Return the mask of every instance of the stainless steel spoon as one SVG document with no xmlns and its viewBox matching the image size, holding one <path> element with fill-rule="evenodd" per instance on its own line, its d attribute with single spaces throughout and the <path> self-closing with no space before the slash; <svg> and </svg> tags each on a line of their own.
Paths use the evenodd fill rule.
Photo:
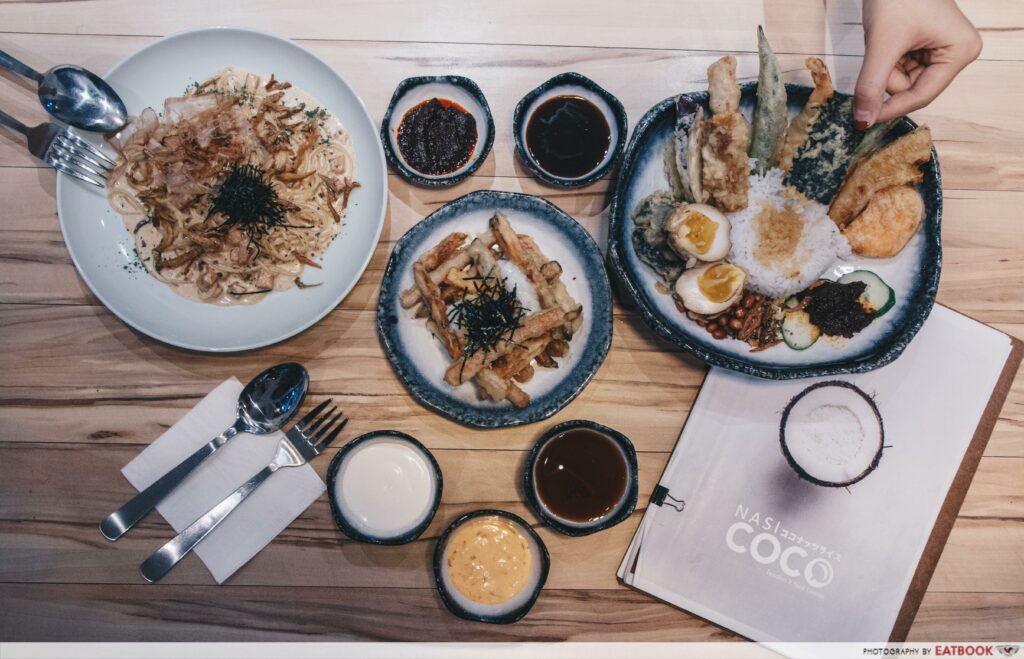
<svg viewBox="0 0 1024 659">
<path fill-rule="evenodd" d="M 309 377 L 305 368 L 295 363 L 284 363 L 268 369 L 257 376 L 246 386 L 240 395 L 237 406 L 237 417 L 234 424 L 195 452 L 100 523 L 101 533 L 109 540 L 116 540 L 132 527 L 187 478 L 190 473 L 205 459 L 238 433 L 266 434 L 276 431 L 289 421 L 302 404 L 309 387 Z"/>
<path fill-rule="evenodd" d="M 87 70 L 74 65 L 59 65 L 42 74 L 0 50 L 0 66 L 39 83 L 38 96 L 45 109 L 57 119 L 77 128 L 105 133 L 115 132 L 124 127 L 127 119 L 127 110 L 121 99 L 105 80 Z"/>
</svg>

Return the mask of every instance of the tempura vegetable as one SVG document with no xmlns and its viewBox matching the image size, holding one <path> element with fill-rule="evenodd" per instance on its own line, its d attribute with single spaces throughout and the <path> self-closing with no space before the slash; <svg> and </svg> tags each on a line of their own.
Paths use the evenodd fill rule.
<svg viewBox="0 0 1024 659">
<path fill-rule="evenodd" d="M 822 105 L 832 98 L 835 90 L 827 67 L 821 59 L 814 57 L 808 57 L 805 61 L 805 65 L 811 73 L 814 87 L 803 109 L 793 120 L 789 126 L 779 159 L 778 166 L 787 173 L 791 168 L 796 151 L 806 143 L 809 135 L 811 125 L 816 121 L 820 113 Z"/>
<path fill-rule="evenodd" d="M 699 180 L 700 174 L 700 168 L 696 169 L 695 173 L 691 171 L 688 159 L 688 153 L 691 147 L 690 134 L 697 119 L 701 106 L 684 96 L 679 96 L 676 103 L 676 122 L 673 140 L 670 140 L 670 147 L 674 149 L 675 165 L 681 194 L 683 199 L 690 202 L 697 201 L 693 192 L 691 180 L 695 175 Z"/>
<path fill-rule="evenodd" d="M 736 74 L 736 59 L 730 54 L 717 60 L 709 66 L 707 73 L 708 77 L 709 103 L 712 114 L 720 114 L 739 111 L 741 94 Z"/>
<path fill-rule="evenodd" d="M 755 159 L 755 169 L 762 172 L 771 167 L 776 166 L 781 155 L 785 140 L 788 117 L 786 89 L 782 79 L 778 61 L 765 36 L 763 29 L 758 27 L 759 73 L 757 88 L 757 100 L 754 110 L 749 151 L 749 156 Z"/>
<path fill-rule="evenodd" d="M 705 139 L 705 131 L 704 111 L 703 107 L 698 107 L 696 115 L 690 128 L 686 152 L 685 152 L 687 171 L 692 201 L 699 203 L 708 201 L 708 195 L 703 186 L 703 166 L 702 145 Z"/>
<path fill-rule="evenodd" d="M 852 120 L 852 98 L 833 95 L 821 108 L 817 117 L 810 127 L 807 140 L 796 152 L 785 182 L 799 189 L 809 198 L 827 205 L 834 197 L 842 184 L 850 165 L 852 154 L 863 138 L 863 133 L 854 128 Z"/>
</svg>

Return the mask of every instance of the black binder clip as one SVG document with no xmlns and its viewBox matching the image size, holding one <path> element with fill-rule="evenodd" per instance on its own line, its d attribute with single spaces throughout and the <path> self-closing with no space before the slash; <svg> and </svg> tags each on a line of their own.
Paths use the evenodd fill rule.
<svg viewBox="0 0 1024 659">
<path fill-rule="evenodd" d="M 654 489 L 650 498 L 650 502 L 659 506 L 667 506 L 681 512 L 685 509 L 685 501 L 671 496 L 668 489 L 658 484 Z"/>
</svg>

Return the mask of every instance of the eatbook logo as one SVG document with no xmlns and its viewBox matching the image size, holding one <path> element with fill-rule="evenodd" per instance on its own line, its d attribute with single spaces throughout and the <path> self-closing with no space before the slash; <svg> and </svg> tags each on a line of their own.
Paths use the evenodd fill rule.
<svg viewBox="0 0 1024 659">
<path fill-rule="evenodd" d="M 825 589 L 833 580 L 836 573 L 832 563 L 838 563 L 841 557 L 838 552 L 831 550 L 823 544 L 814 542 L 787 528 L 776 518 L 753 511 L 741 504 L 736 508 L 735 517 L 739 519 L 729 527 L 725 535 L 725 541 L 728 548 L 735 553 L 749 555 L 751 559 L 769 569 L 769 573 L 777 569 L 784 577 L 801 580 L 813 589 Z"/>
</svg>

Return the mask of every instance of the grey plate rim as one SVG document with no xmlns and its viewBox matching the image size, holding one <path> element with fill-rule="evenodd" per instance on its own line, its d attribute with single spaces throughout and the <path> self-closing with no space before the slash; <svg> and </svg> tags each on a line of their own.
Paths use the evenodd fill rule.
<svg viewBox="0 0 1024 659">
<path fill-rule="evenodd" d="M 867 357 L 812 364 L 775 366 L 758 363 L 716 350 L 709 350 L 689 338 L 687 334 L 673 329 L 654 306 L 649 304 L 629 267 L 624 251 L 622 233 L 629 209 L 623 207 L 629 184 L 629 176 L 638 158 L 641 144 L 653 124 L 663 119 L 665 112 L 674 111 L 677 96 L 670 97 L 653 106 L 635 126 L 613 192 L 609 213 L 608 264 L 623 296 L 634 305 L 647 325 L 658 335 L 710 365 L 766 379 L 783 380 L 870 372 L 897 359 L 923 325 L 934 305 L 940 277 L 942 257 L 941 239 L 942 197 L 941 173 L 937 154 L 933 146 L 931 160 L 924 166 L 925 183 L 931 183 L 936 193 L 934 216 L 926 216 L 922 229 L 925 233 L 925 261 L 929 269 L 922 273 L 922 283 L 909 303 L 907 314 L 903 322 L 882 338 Z M 788 95 L 806 99 L 812 87 L 786 83 Z M 894 129 L 906 132 L 918 125 L 905 116 Z M 681 94 L 699 103 L 707 101 L 707 92 Z M 755 82 L 741 84 L 745 96 L 757 87 Z"/>
<path fill-rule="evenodd" d="M 378 296 L 376 324 L 379 338 L 390 363 L 404 385 L 418 402 L 448 418 L 467 426 L 479 428 L 501 428 L 531 424 L 551 417 L 577 398 L 594 377 L 610 350 L 613 333 L 611 286 L 600 249 L 589 232 L 572 217 L 542 197 L 520 193 L 478 189 L 444 205 L 417 223 L 396 242 L 385 267 Z M 589 359 L 581 360 L 570 375 L 555 388 L 568 387 L 565 394 L 545 406 L 536 401 L 522 410 L 511 407 L 506 407 L 480 410 L 442 393 L 426 382 L 399 351 L 399 342 L 394 334 L 399 319 L 391 317 L 390 310 L 399 295 L 397 270 L 400 254 L 412 243 L 436 224 L 462 212 L 468 207 L 491 199 L 500 204 L 504 200 L 524 200 L 558 217 L 562 227 L 575 235 L 573 244 L 583 253 L 590 252 L 597 278 L 594 307 L 603 313 L 595 315 L 587 347 L 595 349 Z"/>
</svg>

